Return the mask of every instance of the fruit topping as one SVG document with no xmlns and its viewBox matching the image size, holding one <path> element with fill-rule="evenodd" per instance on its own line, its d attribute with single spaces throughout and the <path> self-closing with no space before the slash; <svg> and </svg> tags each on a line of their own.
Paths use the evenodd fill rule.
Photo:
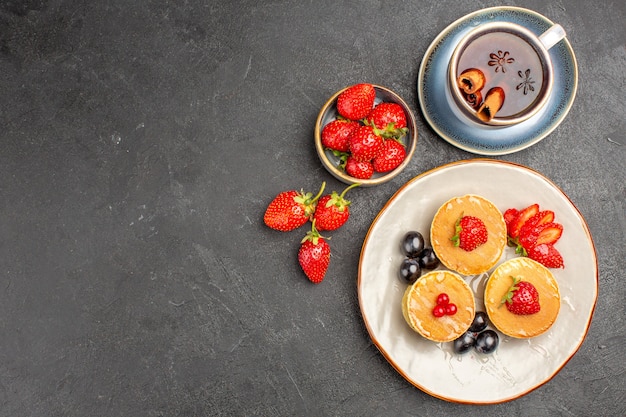
<svg viewBox="0 0 626 417">
<path fill-rule="evenodd" d="M 325 275 L 329 265 L 331 252 L 330 251 L 330 246 L 322 236 L 320 236 L 315 226 L 315 221 L 313 221 L 311 231 L 307 232 L 306 236 L 302 239 L 300 248 L 298 254 L 298 260 L 301 267 L 305 274 L 311 282 L 317 284 L 323 281 Z"/>
<path fill-rule="evenodd" d="M 279 193 L 270 203 L 267 208 L 264 215 L 264 223 L 271 228 L 280 231 L 290 231 L 302 226 L 310 219 L 315 211 L 319 197 L 321 196 L 325 187 L 325 182 L 323 182 L 321 188 L 316 196 L 309 192 L 290 190 Z"/>
<path fill-rule="evenodd" d="M 549 268 L 560 268 L 564 267 L 563 259 L 561 255 L 554 245 L 560 238 L 563 232 L 563 226 L 559 223 L 555 222 L 555 212 L 548 210 L 540 210 L 539 205 L 535 203 L 521 210 L 511 208 L 505 211 L 504 216 L 507 225 L 508 245 L 516 247 L 516 253 L 522 256 L 526 256 L 540 263 Z"/>
<path fill-rule="evenodd" d="M 516 238 L 519 234 L 522 227 L 525 223 L 527 221 L 539 212 L 539 204 L 533 204 L 518 212 L 516 216 L 507 224 L 507 233 L 510 238 Z M 506 216 L 505 219 L 506 222 Z"/>
<path fill-rule="evenodd" d="M 350 215 L 349 206 L 352 203 L 344 198 L 347 192 L 360 184 L 356 183 L 346 187 L 340 195 L 335 191 L 328 195 L 323 196 L 319 200 L 313 217 L 318 231 L 331 230 L 335 230 L 342 226 L 348 219 Z"/>
<path fill-rule="evenodd" d="M 475 350 L 480 353 L 487 354 L 491 353 L 497 349 L 499 342 L 499 337 L 497 333 L 493 330 L 485 330 L 477 335 L 475 343 Z"/>
<path fill-rule="evenodd" d="M 486 227 L 482 220 L 476 217 L 470 216 L 464 216 L 462 215 L 455 224 L 455 234 L 451 239 L 454 245 L 468 252 L 487 242 L 488 235 Z"/>
<path fill-rule="evenodd" d="M 365 118 L 370 112 L 374 104 L 376 92 L 372 84 L 364 83 L 360 83 L 349 87 L 340 94 L 337 99 L 337 110 L 340 115 L 348 119 L 356 121 Z"/>
<path fill-rule="evenodd" d="M 446 305 L 450 302 L 449 297 L 446 293 L 442 293 L 440 294 L 439 294 L 436 300 L 436 304 L 441 305 Z"/>
<path fill-rule="evenodd" d="M 443 305 L 436 305 L 433 309 L 433 315 L 436 317 L 443 317 L 446 313 L 446 307 Z"/>
<path fill-rule="evenodd" d="M 432 312 L 435 317 L 442 317 L 445 315 L 454 315 L 457 311 L 457 307 L 454 303 L 450 303 L 449 296 L 445 293 L 440 293 L 436 300 L 436 304 Z"/>
<path fill-rule="evenodd" d="M 507 292 L 501 299 L 501 305 L 505 304 L 507 309 L 512 313 L 518 315 L 529 315 L 534 314 L 540 311 L 539 296 L 538 291 L 532 283 L 526 281 L 522 281 L 521 278 L 511 276 L 513 282 Z"/>
<path fill-rule="evenodd" d="M 564 268 L 564 263 L 563 258 L 559 251 L 551 244 L 540 244 L 534 246 L 528 250 L 528 257 L 542 264 L 548 268 Z"/>
</svg>

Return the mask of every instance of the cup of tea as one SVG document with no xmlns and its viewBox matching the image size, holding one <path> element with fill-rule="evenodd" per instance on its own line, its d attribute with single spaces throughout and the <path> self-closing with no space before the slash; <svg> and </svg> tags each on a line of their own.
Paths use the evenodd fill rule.
<svg viewBox="0 0 626 417">
<path fill-rule="evenodd" d="M 465 35 L 453 51 L 448 68 L 448 84 L 453 103 L 465 117 L 479 124 L 504 127 L 520 123 L 530 118 L 544 107 L 550 96 L 554 82 L 553 68 L 548 50 L 565 37 L 565 30 L 557 23 L 539 36 L 522 26 L 508 22 L 490 22 L 477 27 Z"/>
</svg>

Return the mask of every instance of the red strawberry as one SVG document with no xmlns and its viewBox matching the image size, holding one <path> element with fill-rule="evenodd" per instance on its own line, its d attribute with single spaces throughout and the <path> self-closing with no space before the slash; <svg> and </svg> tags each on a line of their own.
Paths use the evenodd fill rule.
<svg viewBox="0 0 626 417">
<path fill-rule="evenodd" d="M 345 172 L 349 175 L 355 178 L 360 179 L 368 179 L 372 177 L 374 170 L 372 163 L 368 161 L 359 161 L 352 157 L 353 156 L 348 156 L 345 165 Z"/>
<path fill-rule="evenodd" d="M 400 138 L 408 132 L 406 115 L 403 109 L 399 104 L 390 102 L 382 102 L 375 106 L 367 116 L 367 120 L 366 123 L 382 131 L 382 136 L 388 138 Z"/>
<path fill-rule="evenodd" d="M 550 223 L 554 221 L 555 216 L 554 212 L 549 210 L 544 210 L 538 212 L 533 216 L 526 221 L 522 226 L 519 233 L 520 238 L 526 233 L 536 227 L 546 223 Z"/>
<path fill-rule="evenodd" d="M 506 304 L 507 309 L 512 313 L 518 315 L 527 315 L 534 314 L 540 311 L 539 296 L 537 289 L 532 283 L 526 281 L 522 281 L 518 278 L 511 276 L 513 283 L 505 295 L 502 297 L 501 304 Z"/>
<path fill-rule="evenodd" d="M 344 189 L 340 196 L 335 190 L 330 195 L 326 195 L 320 198 L 313 218 L 318 231 L 329 230 L 335 230 L 342 226 L 348 219 L 350 214 L 349 209 L 351 202 L 344 198 L 347 192 L 351 189 L 359 185 L 358 183 L 351 185 Z"/>
<path fill-rule="evenodd" d="M 379 172 L 388 172 L 393 170 L 399 166 L 404 160 L 406 156 L 406 151 L 404 145 L 397 141 L 392 139 L 386 139 L 384 142 L 378 154 L 372 161 L 374 171 Z"/>
<path fill-rule="evenodd" d="M 330 247 L 324 238 L 320 236 L 313 222 L 312 230 L 308 232 L 302 241 L 298 254 L 298 261 L 303 271 L 310 281 L 316 284 L 322 282 L 330 262 Z"/>
<path fill-rule="evenodd" d="M 304 191 L 298 192 L 294 190 L 286 191 L 279 193 L 269 204 L 264 215 L 264 221 L 267 226 L 273 229 L 281 231 L 291 231 L 305 224 L 313 214 L 315 210 L 317 202 L 325 187 L 325 182 L 323 182 L 320 190 L 314 198 L 311 192 L 304 193 Z"/>
<path fill-rule="evenodd" d="M 466 251 L 470 251 L 487 242 L 488 235 L 486 227 L 482 220 L 476 217 L 470 216 L 461 216 L 457 221 L 455 225 L 455 234 L 451 239 L 454 245 Z"/>
<path fill-rule="evenodd" d="M 514 208 L 508 208 L 503 215 L 505 222 L 507 226 L 507 230 L 508 230 L 509 224 L 518 216 L 519 212 L 520 211 Z"/>
<path fill-rule="evenodd" d="M 527 228 L 525 225 L 520 232 L 519 237 L 519 243 L 527 252 L 531 247 L 542 244 L 553 244 L 561 237 L 563 230 L 563 226 L 558 223 L 551 222 L 542 224 Z"/>
<path fill-rule="evenodd" d="M 337 99 L 337 110 L 340 115 L 351 120 L 359 120 L 365 118 L 371 110 L 374 104 L 376 92 L 372 84 L 362 83 L 349 87 L 341 93 L 339 95 Z"/>
<path fill-rule="evenodd" d="M 538 204 L 533 204 L 521 210 L 518 214 L 508 225 L 508 234 L 510 238 L 517 238 L 521 229 L 525 222 L 531 218 L 539 212 L 539 208 Z"/>
<path fill-rule="evenodd" d="M 564 266 L 563 258 L 559 251 L 551 244 L 544 243 L 533 246 L 528 249 L 527 254 L 529 258 L 534 260 L 542 264 L 548 268 L 563 268 Z"/>
<path fill-rule="evenodd" d="M 349 139 L 349 147 L 352 157 L 360 161 L 371 161 L 379 152 L 383 144 L 383 138 L 376 133 L 375 129 L 369 126 L 361 126 L 353 132 Z"/>
<path fill-rule="evenodd" d="M 350 135 L 360 126 L 358 122 L 342 119 L 336 119 L 324 126 L 321 136 L 322 145 L 326 148 L 343 152 L 348 152 L 348 140 Z"/>
</svg>

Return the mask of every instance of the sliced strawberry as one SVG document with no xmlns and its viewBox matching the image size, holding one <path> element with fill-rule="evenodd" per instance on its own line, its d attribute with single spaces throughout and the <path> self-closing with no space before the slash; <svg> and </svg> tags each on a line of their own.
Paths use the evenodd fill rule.
<svg viewBox="0 0 626 417">
<path fill-rule="evenodd" d="M 551 222 L 549 223 L 540 224 L 533 227 L 528 227 L 524 226 L 520 232 L 518 240 L 520 245 L 524 247 L 527 250 L 533 246 L 546 243 L 547 244 L 554 244 L 561 236 L 563 231 L 563 227 L 560 223 Z"/>
<path fill-rule="evenodd" d="M 546 223 L 550 223 L 554 221 L 555 215 L 553 211 L 548 210 L 544 210 L 538 212 L 524 223 L 521 228 L 519 233 L 520 237 L 524 235 L 528 231 L 538 226 Z"/>
<path fill-rule="evenodd" d="M 561 236 L 563 231 L 563 227 L 561 224 L 552 222 L 553 223 L 547 223 L 537 227 L 539 230 L 537 238 L 535 244 L 538 245 L 543 244 L 547 244 L 551 245 L 555 243 Z"/>
<path fill-rule="evenodd" d="M 528 249 L 528 257 L 540 263 L 549 268 L 563 268 L 564 264 L 562 256 L 559 252 L 552 244 L 542 244 L 536 245 Z"/>
<path fill-rule="evenodd" d="M 539 212 L 539 204 L 533 204 L 521 210 L 515 218 L 509 223 L 508 228 L 508 234 L 510 238 L 517 238 L 522 227 L 527 221 Z"/>
<path fill-rule="evenodd" d="M 508 225 L 518 216 L 519 212 L 520 211 L 514 208 L 510 208 L 505 211 L 505 212 L 503 216 L 508 229 Z"/>
</svg>

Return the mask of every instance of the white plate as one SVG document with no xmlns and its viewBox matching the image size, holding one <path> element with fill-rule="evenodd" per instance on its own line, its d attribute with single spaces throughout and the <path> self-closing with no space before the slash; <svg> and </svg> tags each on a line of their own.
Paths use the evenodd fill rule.
<svg viewBox="0 0 626 417">
<path fill-rule="evenodd" d="M 413 385 L 435 397 L 455 402 L 479 404 L 498 403 L 518 398 L 551 379 L 577 351 L 586 335 L 596 303 L 598 287 L 598 272 L 595 248 L 585 220 L 569 198 L 552 182 L 540 174 L 526 167 L 502 161 L 476 159 L 448 164 L 415 177 L 398 190 L 373 221 L 364 242 L 359 265 L 358 294 L 362 315 L 372 340 L 391 365 Z M 404 256 L 400 248 L 401 239 L 408 230 L 422 231 L 427 241 L 432 219 L 437 209 L 448 199 L 469 193 L 478 194 L 492 201 L 503 212 L 509 207 L 522 208 L 534 203 L 556 212 L 555 220 L 564 226 L 563 236 L 556 244 L 564 259 L 565 268 L 552 270 L 559 284 L 562 299 L 560 311 L 556 321 L 549 331 L 535 338 L 524 340 L 501 336 L 499 347 L 495 353 L 487 356 L 473 352 L 463 355 L 453 354 L 451 343 L 434 343 L 423 338 L 408 327 L 402 316 L 401 299 L 407 285 L 401 282 L 397 271 Z M 488 273 L 465 278 L 475 292 L 478 306 L 482 306 L 482 290 Z M 515 256 L 513 248 L 507 247 L 500 262 Z"/>
</svg>

